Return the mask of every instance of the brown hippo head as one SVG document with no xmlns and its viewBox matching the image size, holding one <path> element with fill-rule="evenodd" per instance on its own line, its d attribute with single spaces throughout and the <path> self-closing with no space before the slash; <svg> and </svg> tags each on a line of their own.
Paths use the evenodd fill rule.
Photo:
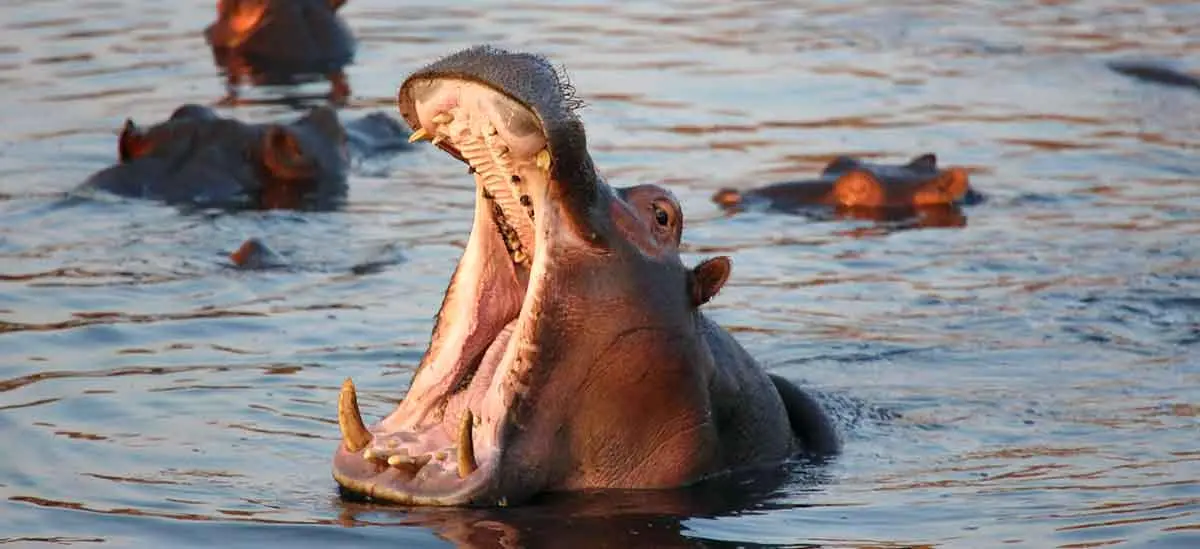
<svg viewBox="0 0 1200 549">
<path fill-rule="evenodd" d="M 220 117 L 209 108 L 197 105 L 180 106 L 165 122 L 144 128 L 127 119 L 118 141 L 118 163 L 91 176 L 83 185 L 124 196 L 160 200 L 168 203 L 235 209 L 326 209 L 336 207 L 346 196 L 348 163 L 345 131 L 334 112 L 326 107 L 319 107 L 291 123 L 251 124 Z"/>
<path fill-rule="evenodd" d="M 782 182 L 742 191 L 732 188 L 720 188 L 711 198 L 725 210 L 736 211 L 749 207 L 761 206 L 778 211 L 796 211 L 811 208 L 853 209 L 856 217 L 878 218 L 901 217 L 929 208 L 953 208 L 960 204 L 974 204 L 983 198 L 969 187 L 967 170 L 957 167 L 939 169 L 935 154 L 925 154 L 899 165 L 870 163 L 848 156 L 837 157 L 828 164 L 818 178 L 810 180 Z"/>
<path fill-rule="evenodd" d="M 342 441 L 333 458 L 333 476 L 344 491 L 379 500 L 422 505 L 501 505 L 518 503 L 537 493 L 588 489 L 678 487 L 727 470 L 780 462 L 799 450 L 836 451 L 836 438 L 820 408 L 793 404 L 799 391 L 768 376 L 731 337 L 697 309 L 720 289 L 729 273 L 730 261 L 718 257 L 689 270 L 680 260 L 678 246 L 684 219 L 675 198 L 658 186 L 612 189 L 599 175 L 588 152 L 583 124 L 574 111 L 581 105 L 551 65 L 541 57 L 480 47 L 456 53 L 415 72 L 399 88 L 399 109 L 416 133 L 469 165 L 477 187 L 473 228 L 438 313 L 428 349 L 401 404 L 369 429 L 360 417 L 353 385 L 347 379 L 338 402 Z"/>
<path fill-rule="evenodd" d="M 227 71 L 231 85 L 236 84 L 244 75 L 262 84 L 287 84 L 328 76 L 334 85 L 334 99 L 343 99 L 350 93 L 342 69 L 353 61 L 356 46 L 353 34 L 337 12 L 345 4 L 345 0 L 219 0 L 217 7 L 217 20 L 206 29 L 204 34 L 212 50 L 216 64 Z"/>
<path fill-rule="evenodd" d="M 895 208 L 941 206 L 949 206 L 962 200 L 968 192 L 968 176 L 964 169 L 955 167 L 938 170 L 934 154 L 926 154 L 913 159 L 903 166 L 870 165 L 845 157 L 837 159 L 827 167 L 824 175 L 838 175 L 833 185 L 834 203 L 840 206 L 866 208 Z"/>
</svg>

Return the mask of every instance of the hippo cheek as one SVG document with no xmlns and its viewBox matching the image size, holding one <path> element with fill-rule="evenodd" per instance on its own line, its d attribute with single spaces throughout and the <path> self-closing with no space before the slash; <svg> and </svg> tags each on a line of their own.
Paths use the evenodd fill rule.
<svg viewBox="0 0 1200 549">
<path fill-rule="evenodd" d="M 833 193 L 835 201 L 838 205 L 849 207 L 882 207 L 887 205 L 888 199 L 888 194 L 882 183 L 868 172 L 861 170 L 853 170 L 838 178 L 834 184 Z"/>
</svg>

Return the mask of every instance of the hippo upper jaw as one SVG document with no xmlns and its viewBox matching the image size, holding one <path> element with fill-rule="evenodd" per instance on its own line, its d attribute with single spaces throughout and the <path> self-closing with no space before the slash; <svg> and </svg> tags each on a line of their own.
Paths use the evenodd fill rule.
<svg viewBox="0 0 1200 549">
<path fill-rule="evenodd" d="M 411 76 L 400 89 L 400 111 L 417 133 L 471 166 L 478 188 L 471 236 L 448 288 L 426 352 L 404 399 L 390 415 L 368 428 L 359 416 L 353 384 L 347 380 L 338 404 L 343 440 L 334 457 L 333 476 L 344 490 L 383 501 L 425 505 L 500 505 L 519 502 L 535 493 L 557 489 L 680 485 L 710 465 L 712 445 L 701 426 L 711 420 L 702 406 L 689 406 L 644 431 L 646 439 L 625 446 L 626 458 L 611 455 L 618 438 L 595 434 L 624 426 L 583 403 L 617 404 L 609 390 L 580 391 L 585 387 L 632 383 L 621 374 L 602 379 L 597 373 L 630 349 L 648 341 L 669 341 L 696 336 L 691 314 L 664 317 L 656 311 L 687 310 L 686 275 L 674 249 L 656 245 L 628 204 L 596 174 L 586 151 L 582 128 L 553 69 L 542 58 L 475 49 L 449 57 Z M 706 383 L 693 370 L 671 363 L 704 364 L 700 357 L 659 357 L 672 387 L 644 384 L 649 394 Z M 675 293 L 643 287 L 646 280 L 664 281 Z M 633 462 L 609 469 L 594 462 L 605 458 Z M 588 312 L 608 313 L 635 323 L 609 322 Z M 706 451 L 673 451 L 682 440 Z M 673 465 L 656 467 L 659 458 Z M 690 398 L 698 393 L 675 391 Z"/>
</svg>

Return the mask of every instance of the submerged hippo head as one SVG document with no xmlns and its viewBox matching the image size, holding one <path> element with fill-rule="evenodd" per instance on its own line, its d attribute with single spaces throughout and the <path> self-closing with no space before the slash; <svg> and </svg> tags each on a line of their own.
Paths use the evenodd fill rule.
<svg viewBox="0 0 1200 549">
<path fill-rule="evenodd" d="M 174 204 L 192 204 L 204 207 L 267 209 L 280 208 L 305 209 L 329 209 L 337 206 L 346 196 L 347 158 L 346 135 L 335 113 L 327 107 L 319 107 L 297 120 L 287 124 L 251 124 L 220 117 L 209 108 L 196 105 L 183 105 L 166 121 L 143 129 L 129 120 L 121 132 L 118 147 L 118 163 L 91 176 L 83 185 L 125 196 L 160 200 Z"/>
<path fill-rule="evenodd" d="M 892 208 L 946 206 L 960 202 L 968 193 L 968 176 L 964 169 L 955 167 L 939 170 L 936 164 L 936 155 L 926 154 L 913 159 L 903 166 L 893 166 L 864 163 L 848 157 L 840 157 L 829 164 L 822 176 L 837 176 L 833 184 L 833 202 L 838 206 L 869 208 Z"/>
<path fill-rule="evenodd" d="M 682 486 L 721 471 L 782 461 L 799 450 L 835 451 L 837 440 L 820 408 L 784 381 L 768 377 L 734 340 L 697 310 L 719 290 L 729 273 L 729 259 L 717 257 L 689 270 L 677 254 L 684 216 L 670 193 L 654 185 L 613 190 L 598 174 L 587 150 L 585 133 L 570 89 L 544 58 L 480 47 L 453 54 L 410 75 L 399 90 L 399 110 L 416 132 L 469 165 L 477 186 L 473 229 L 439 311 L 430 343 L 404 399 L 392 413 L 367 429 L 360 416 L 353 385 L 347 379 L 338 404 L 343 439 L 334 457 L 333 475 L 344 491 L 386 501 L 425 505 L 513 504 L 541 492 L 602 488 L 661 488 Z"/>
<path fill-rule="evenodd" d="M 777 183 L 745 191 L 729 188 L 721 188 L 711 197 L 715 203 L 729 210 L 738 210 L 748 205 L 765 204 L 769 209 L 788 211 L 816 206 L 851 209 L 872 217 L 888 217 L 930 207 L 952 207 L 958 204 L 978 202 L 982 197 L 970 189 L 966 169 L 955 167 L 942 169 L 937 166 L 936 155 L 923 154 L 902 165 L 876 164 L 845 156 L 839 157 L 830 162 L 817 179 Z"/>
<path fill-rule="evenodd" d="M 241 73 L 246 73 L 265 83 L 284 83 L 311 75 L 336 75 L 335 86 L 343 83 L 339 72 L 354 59 L 355 42 L 352 33 L 337 12 L 346 0 L 219 0 L 217 7 L 218 19 L 205 30 L 205 36 L 213 51 L 217 64 L 227 69 L 234 82 Z"/>
</svg>

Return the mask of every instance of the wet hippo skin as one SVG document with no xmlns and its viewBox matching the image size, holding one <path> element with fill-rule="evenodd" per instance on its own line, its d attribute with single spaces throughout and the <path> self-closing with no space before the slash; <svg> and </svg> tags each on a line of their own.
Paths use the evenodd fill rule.
<svg viewBox="0 0 1200 549">
<path fill-rule="evenodd" d="M 959 167 L 939 168 L 935 154 L 923 154 L 902 165 L 875 164 L 844 156 L 836 158 L 827 165 L 818 178 L 812 180 L 777 183 L 745 191 L 728 188 L 719 189 L 713 196 L 714 202 L 727 209 L 761 206 L 771 210 L 785 211 L 817 206 L 857 209 L 904 209 L 943 206 L 977 202 L 981 197 L 970 188 L 967 171 Z"/>
<path fill-rule="evenodd" d="M 328 77 L 332 85 L 331 98 L 340 104 L 348 97 L 350 90 L 343 69 L 353 61 L 356 45 L 352 32 L 337 12 L 345 4 L 345 0 L 219 0 L 217 7 L 217 20 L 203 32 L 213 54 L 215 63 L 226 71 L 231 95 L 236 95 L 236 87 L 244 78 L 258 84 L 291 84 Z"/>
<path fill-rule="evenodd" d="M 409 147 L 406 137 L 408 133 L 398 121 L 378 112 L 343 125 L 330 107 L 319 107 L 289 123 L 251 124 L 220 116 L 211 109 L 194 104 L 179 107 L 167 121 L 144 128 L 128 119 L 118 139 L 118 163 L 94 174 L 80 187 L 84 190 L 100 190 L 127 197 L 159 200 L 167 203 L 230 209 L 292 209 L 325 210 L 338 207 L 347 195 L 347 175 L 350 153 L 367 154 Z"/>
<path fill-rule="evenodd" d="M 399 110 L 414 132 L 470 166 L 476 185 L 474 220 L 465 250 L 449 284 L 427 350 L 400 405 L 368 429 L 360 414 L 354 385 L 347 379 L 339 396 L 338 418 L 343 438 L 333 456 L 333 475 L 344 494 L 380 501 L 424 505 L 513 505 L 539 494 L 604 489 L 666 489 L 683 487 L 729 471 L 772 467 L 800 455 L 824 457 L 838 453 L 839 437 L 817 400 L 786 379 L 766 373 L 737 341 L 700 311 L 730 277 L 732 263 L 728 257 L 713 257 L 688 268 L 679 257 L 684 215 L 671 192 L 655 184 L 613 189 L 600 177 L 591 158 L 573 92 L 547 60 L 534 55 L 477 47 L 459 52 L 416 71 L 399 88 Z"/>
</svg>

